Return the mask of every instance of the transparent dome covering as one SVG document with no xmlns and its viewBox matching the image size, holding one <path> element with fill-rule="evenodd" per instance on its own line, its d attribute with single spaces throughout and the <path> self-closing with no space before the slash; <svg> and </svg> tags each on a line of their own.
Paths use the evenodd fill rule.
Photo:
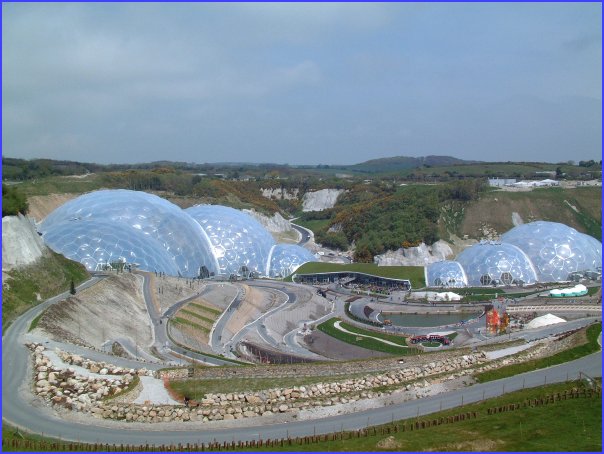
<svg viewBox="0 0 604 454">
<path fill-rule="evenodd" d="M 273 237 L 259 222 L 249 215 L 233 208 L 216 205 L 198 205 L 184 210 L 184 211 L 198 222 L 211 245 L 213 255 L 216 259 L 220 274 L 230 275 L 240 273 L 243 266 L 262 275 L 266 275 L 266 269 L 271 249 L 275 244 Z"/>
<path fill-rule="evenodd" d="M 116 229 L 115 223 L 98 220 L 89 219 L 58 226 L 49 230 L 44 236 L 44 240 L 51 249 L 62 253 L 69 259 L 80 262 L 90 271 L 102 270 L 105 265 L 117 262 L 136 264 L 139 269 L 151 271 L 162 271 L 170 275 L 178 275 L 179 270 L 172 258 L 159 242 L 138 230 L 133 228 L 123 227 Z"/>
<path fill-rule="evenodd" d="M 292 244 L 277 244 L 272 250 L 270 260 L 269 277 L 285 277 L 291 274 L 304 263 L 317 261 L 314 255 L 306 249 L 300 246 Z"/>
<path fill-rule="evenodd" d="M 515 284 L 531 284 L 537 282 L 537 274 L 530 260 L 522 250 L 512 244 L 502 243 L 478 243 L 461 252 L 456 258 L 465 271 L 467 277 L 468 285 Z"/>
<path fill-rule="evenodd" d="M 459 288 L 467 286 L 467 278 L 464 270 L 458 262 L 449 260 L 432 263 L 427 268 L 427 285 L 430 286 L 440 287 Z"/>
<path fill-rule="evenodd" d="M 560 223 L 539 221 L 515 227 L 500 237 L 503 241 L 515 245 L 526 253 L 533 263 L 537 271 L 539 282 L 552 282 L 568 280 L 570 274 L 576 272 L 594 270 L 601 266 L 601 243 L 587 235 L 578 232 L 572 228 Z"/>
<path fill-rule="evenodd" d="M 88 235 L 80 241 L 87 244 L 103 244 L 103 256 L 124 257 L 127 261 L 136 256 L 136 261 L 141 269 L 151 271 L 157 270 L 150 263 L 161 265 L 157 271 L 189 277 L 198 276 L 201 266 L 206 266 L 210 272 L 217 272 L 217 267 L 208 243 L 204 239 L 203 232 L 198 223 L 177 206 L 164 199 L 144 192 L 124 190 L 102 190 L 86 194 L 68 202 L 51 213 L 41 225 L 41 231 L 47 244 L 56 251 L 68 257 L 77 255 L 82 246 L 66 240 L 77 235 Z M 149 263 L 138 260 L 144 250 L 144 256 L 149 257 Z M 138 248 L 139 242 L 148 243 L 146 247 Z M 166 261 L 167 256 L 171 262 L 169 266 Z M 95 260 L 85 259 L 92 264 Z M 82 256 L 81 263 L 87 263 Z M 91 228 L 90 232 L 86 233 L 86 228 Z M 114 239 L 121 240 L 114 243 Z"/>
</svg>

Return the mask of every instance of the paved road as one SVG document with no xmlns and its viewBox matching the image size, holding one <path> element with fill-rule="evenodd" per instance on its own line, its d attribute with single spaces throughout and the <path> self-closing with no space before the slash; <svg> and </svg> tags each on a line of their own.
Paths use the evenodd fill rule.
<svg viewBox="0 0 604 454">
<path fill-rule="evenodd" d="M 133 424 L 131 429 L 121 429 L 115 424 L 111 427 L 99 427 L 86 424 L 68 422 L 56 419 L 40 408 L 30 407 L 18 393 L 11 392 L 16 396 L 8 402 L 3 398 L 3 418 L 8 422 L 21 428 L 50 436 L 76 441 L 142 444 L 195 443 L 217 441 L 249 440 L 261 438 L 282 438 L 335 432 L 343 430 L 356 430 L 361 428 L 424 415 L 497 396 L 524 388 L 579 378 L 583 374 L 593 377 L 601 377 L 601 353 L 596 353 L 569 363 L 500 380 L 471 386 L 463 389 L 425 398 L 371 410 L 321 419 L 251 427 L 237 427 L 230 429 L 213 430 L 206 428 L 187 428 L 188 424 L 180 424 L 180 430 L 161 430 L 159 425 L 147 426 L 143 429 Z M 20 374 L 19 379 L 24 380 L 24 376 Z"/>
<path fill-rule="evenodd" d="M 144 276 L 143 293 L 148 312 L 151 319 L 154 336 L 154 345 L 159 353 L 165 361 L 172 363 L 183 365 L 190 364 L 186 359 L 204 362 L 204 363 L 217 366 L 228 365 L 235 365 L 230 361 L 216 358 L 192 351 L 174 343 L 169 337 L 167 332 L 168 326 L 168 317 L 172 315 L 184 305 L 197 297 L 207 291 L 207 288 L 200 293 L 195 294 L 178 302 L 169 309 L 163 316 L 159 314 L 155 306 L 152 302 L 149 273 L 145 272 L 140 274 Z"/>
<path fill-rule="evenodd" d="M 279 290 L 274 282 L 270 283 L 265 283 L 258 281 L 253 284 L 249 284 L 250 287 L 269 288 L 285 294 L 286 298 L 285 302 L 263 314 L 258 318 L 248 323 L 232 337 L 229 341 L 224 344 L 224 354 L 234 357 L 235 356 L 231 353 L 242 340 L 248 332 L 255 329 L 259 329 L 264 321 L 267 317 L 284 308 L 289 304 L 295 303 L 296 299 L 296 294 L 287 288 L 284 284 Z M 268 335 L 265 329 L 264 334 Z"/>
<path fill-rule="evenodd" d="M 311 237 L 313 236 L 313 232 L 310 230 L 306 228 L 296 224 L 290 222 L 290 225 L 301 234 L 301 238 L 299 242 L 297 244 L 301 246 L 305 244 L 310 241 Z"/>
<path fill-rule="evenodd" d="M 134 424 L 128 429 L 120 429 L 116 423 L 108 422 L 109 428 L 64 421 L 55 417 L 52 410 L 44 406 L 31 406 L 27 397 L 31 374 L 31 366 L 29 352 L 22 343 L 23 337 L 32 319 L 48 306 L 66 297 L 67 292 L 43 303 L 15 320 L 3 336 L 2 369 L 3 400 L 2 404 L 3 420 L 20 428 L 54 437 L 77 441 L 140 444 L 189 443 L 256 439 L 261 435 L 263 439 L 326 433 L 342 430 L 352 430 L 400 419 L 422 416 L 442 409 L 446 409 L 492 397 L 523 388 L 578 378 L 582 373 L 592 377 L 601 377 L 601 352 L 596 353 L 569 363 L 492 382 L 485 383 L 427 398 L 365 411 L 315 420 L 217 430 L 193 428 L 187 424 L 181 424 L 178 430 L 161 430 L 159 425 L 138 426 Z M 96 277 L 83 284 L 79 289 L 92 285 L 100 279 Z"/>
</svg>

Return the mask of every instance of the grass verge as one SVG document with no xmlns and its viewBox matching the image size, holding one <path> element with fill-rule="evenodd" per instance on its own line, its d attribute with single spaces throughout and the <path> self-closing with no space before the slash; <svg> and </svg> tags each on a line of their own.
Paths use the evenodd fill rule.
<svg viewBox="0 0 604 454">
<path fill-rule="evenodd" d="M 323 441 L 302 445 L 297 443 L 251 448 L 237 447 L 236 451 L 409 451 L 530 451 L 601 452 L 602 403 L 600 398 L 578 398 L 558 401 L 544 405 L 528 406 L 512 411 L 490 414 L 487 410 L 513 404 L 519 404 L 585 386 L 582 382 L 573 382 L 550 385 L 519 391 L 473 404 L 435 413 L 424 417 L 419 420 L 433 420 L 475 411 L 476 417 L 468 420 L 417 430 L 400 430 L 404 425 L 407 429 L 416 422 L 416 418 L 399 421 L 369 429 L 366 436 L 359 437 L 355 433 L 341 432 L 335 441 Z M 120 445 L 97 445 L 66 442 L 21 431 L 7 424 L 2 426 L 3 451 L 124 451 Z M 141 446 L 128 450 L 165 451 L 166 447 Z M 236 449 L 222 448 L 221 451 L 233 451 Z M 12 443 L 18 444 L 19 448 L 12 447 Z"/>
<path fill-rule="evenodd" d="M 568 362 L 598 351 L 600 347 L 597 342 L 598 335 L 601 331 L 601 322 L 588 327 L 586 331 L 587 342 L 583 344 L 558 353 L 548 357 L 536 359 L 517 364 L 514 364 L 476 374 L 474 377 L 479 382 L 484 382 L 496 380 L 507 377 Z"/>
<path fill-rule="evenodd" d="M 2 326 L 3 332 L 14 319 L 31 308 L 51 297 L 70 289 L 71 280 L 77 285 L 87 279 L 89 275 L 84 266 L 77 262 L 72 261 L 59 254 L 50 251 L 33 264 L 6 272 L 9 276 L 3 285 L 2 298 Z"/>
</svg>

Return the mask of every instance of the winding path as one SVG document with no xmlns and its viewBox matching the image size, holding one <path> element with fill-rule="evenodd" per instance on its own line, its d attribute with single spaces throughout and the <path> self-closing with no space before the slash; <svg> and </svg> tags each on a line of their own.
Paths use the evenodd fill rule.
<svg viewBox="0 0 604 454">
<path fill-rule="evenodd" d="M 82 416 L 82 423 L 61 419 L 53 409 L 36 402 L 31 393 L 32 367 L 30 353 L 24 345 L 24 336 L 32 319 L 48 306 L 66 297 L 65 293 L 43 303 L 16 319 L 3 335 L 2 364 L 2 405 L 3 421 L 25 430 L 67 440 L 95 443 L 154 444 L 198 443 L 203 442 L 282 438 L 329 433 L 344 430 L 354 430 L 395 420 L 420 416 L 497 396 L 521 389 L 540 386 L 546 383 L 561 382 L 587 376 L 600 378 L 602 358 L 601 351 L 568 363 L 499 380 L 471 386 L 458 390 L 395 405 L 319 419 L 267 425 L 262 418 L 251 419 L 229 428 L 219 428 L 213 423 L 178 423 L 170 425 L 130 423 L 124 429 L 124 423 L 112 421 L 100 421 L 91 417 Z M 78 288 L 92 285 L 100 278 L 94 277 Z M 120 362 L 120 358 L 113 357 L 115 365 Z M 243 428 L 244 424 L 258 424 Z"/>
</svg>

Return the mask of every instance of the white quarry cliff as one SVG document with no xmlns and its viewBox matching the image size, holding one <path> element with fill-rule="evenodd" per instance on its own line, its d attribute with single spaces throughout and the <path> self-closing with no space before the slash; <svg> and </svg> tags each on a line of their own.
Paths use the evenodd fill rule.
<svg viewBox="0 0 604 454">
<path fill-rule="evenodd" d="M 319 211 L 335 207 L 337 199 L 341 193 L 346 192 L 341 189 L 323 189 L 312 192 L 308 192 L 304 195 L 303 202 L 303 212 L 314 211 Z"/>
<path fill-rule="evenodd" d="M 453 252 L 451 248 L 445 241 L 440 240 L 429 246 L 423 243 L 416 247 L 406 248 L 401 248 L 395 251 L 388 251 L 385 253 L 374 257 L 374 262 L 379 266 L 424 266 L 428 264 L 443 260 L 453 256 Z"/>
<path fill-rule="evenodd" d="M 39 258 L 48 250 L 41 237 L 37 232 L 33 223 L 29 218 L 20 214 L 17 216 L 6 216 L 2 218 L 2 270 L 6 271 L 33 263 Z"/>
<path fill-rule="evenodd" d="M 252 216 L 265 227 L 268 231 L 272 233 L 276 233 L 285 232 L 293 230 L 289 221 L 282 217 L 280 213 L 276 213 L 271 217 L 259 213 L 252 209 L 244 209 L 242 211 Z"/>
</svg>

